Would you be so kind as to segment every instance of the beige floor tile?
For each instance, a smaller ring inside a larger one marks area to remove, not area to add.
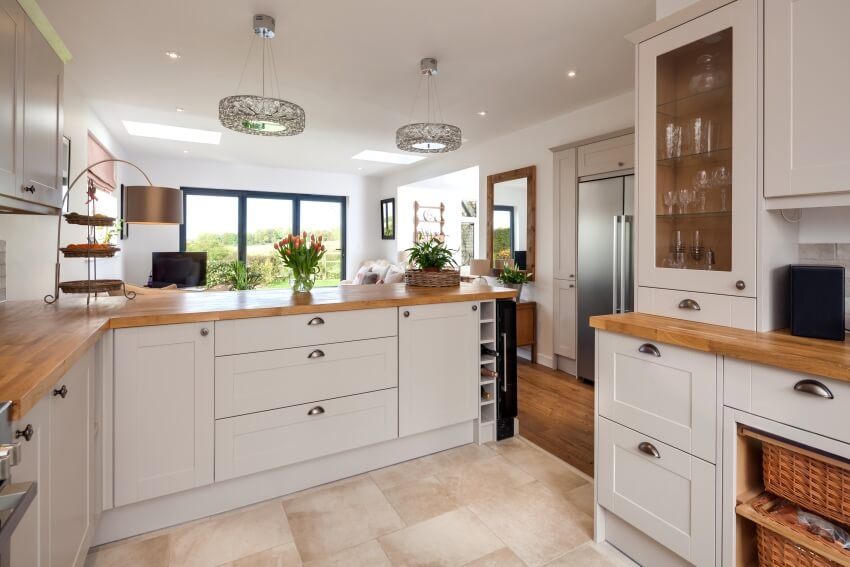
[[[508,453],[505,458],[527,473],[545,484],[551,489],[563,495],[587,483],[586,479],[578,474],[574,469],[556,457],[535,447],[530,447],[525,449]]]
[[[614,550],[608,551],[592,544],[587,544],[547,564],[546,567],[624,567],[635,564]]]
[[[592,518],[538,481],[509,491],[497,498],[481,500],[470,505],[470,509],[519,557],[531,567],[541,566],[590,540],[592,533]]]
[[[477,460],[452,467],[446,467],[435,476],[446,488],[453,499],[462,504],[470,503],[483,498],[489,498],[520,485],[533,482],[534,478],[501,456],[496,456],[487,459]]]
[[[401,567],[414,566],[438,566],[443,567],[460,566],[500,549],[505,546],[475,515],[466,508],[461,508],[380,538],[380,543],[393,565]]]
[[[488,443],[486,445],[493,450],[496,454],[505,455],[518,451],[529,448],[530,446],[527,441],[520,437],[515,436],[501,441]]]
[[[377,540],[372,540],[354,547],[339,552],[331,556],[320,558],[305,564],[305,567],[391,567],[392,565]]]
[[[585,483],[585,484],[568,492],[564,496],[565,499],[577,507],[578,509],[592,517],[594,513],[594,500],[595,496],[593,483]]]
[[[479,445],[474,443],[465,445],[430,455],[431,459],[440,467],[445,468],[451,468],[474,462],[476,462],[494,457],[496,454],[490,446],[486,445]]]
[[[207,567],[231,561],[292,542],[293,537],[281,502],[274,501],[212,517],[206,521],[197,523],[175,530],[171,535],[171,567]]]
[[[456,509],[461,505],[452,497],[448,487],[432,476],[397,485],[383,491],[389,501],[407,525],[411,525]]]
[[[354,481],[368,477],[370,473],[365,473],[323,484],[286,495],[279,499],[283,502],[309,494],[311,494],[325,489],[344,485]]]
[[[302,563],[297,548],[293,542],[288,544],[270,549],[238,559],[232,562],[221,565],[220,567],[301,567]]]
[[[311,560],[349,548],[404,527],[404,523],[380,490],[370,478],[362,478],[349,483],[332,487],[283,502],[296,543],[304,561]]]
[[[135,567],[169,567],[169,535],[165,534],[152,538],[125,542],[103,548],[89,555],[85,564],[86,567],[127,567],[131,565]]]
[[[431,455],[404,462],[368,473],[377,486],[383,490],[391,488],[404,483],[432,476],[441,469],[439,465]]]
[[[464,565],[464,567],[526,567],[525,563],[520,559],[508,548],[503,548],[499,550]]]

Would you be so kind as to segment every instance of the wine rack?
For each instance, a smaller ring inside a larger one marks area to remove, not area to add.
[[[480,444],[496,440],[496,422],[498,395],[497,378],[491,375],[482,375],[497,373],[498,363],[498,357],[484,352],[479,347],[479,373],[477,385],[479,404],[479,412],[478,417],[475,421],[475,441]],[[479,302],[479,344],[491,351],[497,351],[495,309],[495,300]]]

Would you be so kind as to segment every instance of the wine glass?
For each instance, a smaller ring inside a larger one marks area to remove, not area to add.
[[[665,206],[667,206],[667,214],[672,216],[673,212],[673,208],[678,202],[677,195],[675,191],[670,190],[665,192],[663,196]]]
[[[716,187],[720,188],[721,209],[722,213],[727,211],[727,188],[731,183],[731,173],[730,168],[724,165],[719,165],[712,170],[712,184]]]
[[[708,189],[712,183],[712,179],[708,171],[704,169],[699,169],[695,174],[693,180],[694,185],[697,189],[702,190]]]
[[[703,54],[696,59],[697,71],[691,78],[689,82],[690,91],[695,94],[709,91],[722,86],[725,84],[725,73],[715,68],[717,57],[712,54]]]
[[[688,188],[680,188],[677,194],[678,201],[681,207],[682,214],[688,214],[688,205],[693,202],[693,194],[692,189]]]

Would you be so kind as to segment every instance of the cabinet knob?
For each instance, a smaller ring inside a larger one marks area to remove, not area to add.
[[[569,279],[573,279],[575,278],[575,274],[569,274]]]
[[[575,286],[575,284],[569,284],[568,287],[570,288],[574,288]]]
[[[473,305],[472,307],[472,311],[476,311],[478,310],[478,306],[477,305]]]
[[[315,406],[310,410],[308,411],[307,415],[310,416],[320,415],[324,413],[325,413],[325,411],[323,407],[319,406]]]
[[[657,449],[654,445],[648,442],[642,442],[638,445],[638,449],[642,452],[655,458],[659,459],[661,458],[660,454]]]
[[[316,326],[325,324],[325,320],[320,317],[314,317],[308,322],[308,326]]]
[[[32,438],[34,434],[34,430],[31,424],[27,424],[27,426],[22,430],[16,430],[15,435],[15,439],[18,439],[22,437],[29,442]]]
[[[325,354],[322,350],[318,349],[314,349],[308,356],[308,359],[312,359],[321,358],[325,356]]]
[[[66,385],[62,385],[61,388],[55,389],[54,389],[52,393],[54,397],[59,396],[64,399],[67,395],[68,391],[68,389]]]
[[[205,337],[208,336],[210,331],[209,330],[209,329],[205,327],[200,330],[200,335]]]
[[[24,187],[24,191],[33,194],[35,193],[35,189],[34,185],[30,185],[32,186],[26,186]]]
[[[696,301],[692,299],[684,299],[678,304],[678,308],[683,309],[687,309],[696,311],[700,311],[701,309],[700,305]]]
[[[738,280],[735,285],[738,290],[744,290],[746,287],[746,285],[744,281],[742,280]]]
[[[410,316],[410,312],[408,311],[404,311],[403,314],[404,317],[406,318]]]
[[[617,163],[619,167],[623,167],[625,165],[623,161],[618,161],[618,163]]]

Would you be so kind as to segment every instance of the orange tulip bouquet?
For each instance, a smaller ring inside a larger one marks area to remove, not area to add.
[[[285,267],[291,269],[291,288],[293,292],[308,292],[314,287],[319,268],[319,263],[326,253],[326,249],[322,242],[322,236],[309,235],[309,239],[306,231],[301,235],[289,235],[274,245],[274,249],[279,253]]]

